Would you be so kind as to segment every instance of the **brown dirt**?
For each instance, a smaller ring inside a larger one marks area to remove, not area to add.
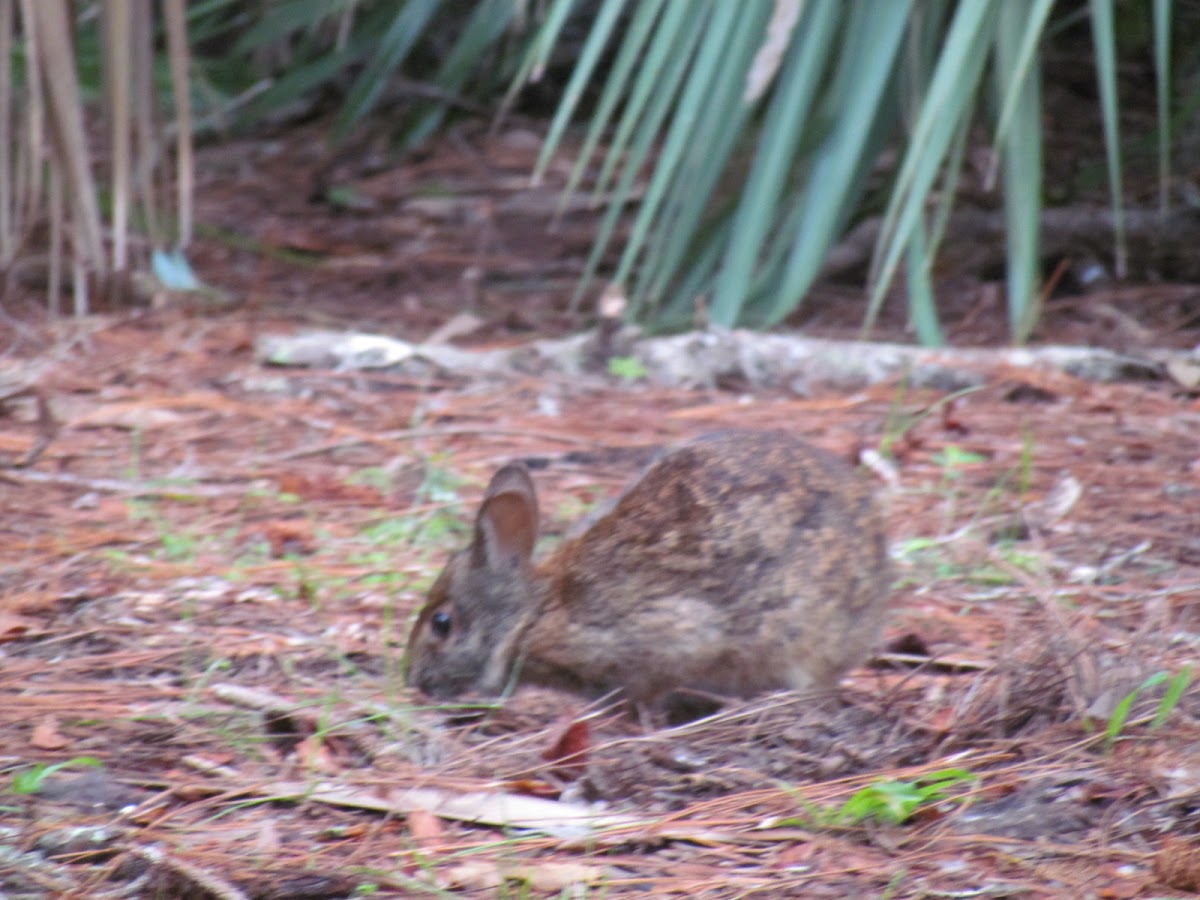
[[[491,141],[459,133],[426,158],[355,182],[370,211],[334,213],[307,200],[321,155],[303,136],[211,149],[205,157],[197,269],[236,298],[233,306],[172,305],[162,309],[5,326],[0,379],[37,388],[0,408],[0,730],[5,771],[90,756],[104,764],[53,775],[38,794],[5,793],[0,824],[0,891],[9,896],[347,897],[362,886],[381,896],[921,896],[1132,897],[1200,888],[1198,696],[1190,689],[1160,724],[1165,684],[1140,690],[1116,740],[1105,740],[1105,720],[1154,673],[1178,674],[1196,658],[1200,604],[1200,402],[1166,382],[1095,385],[1056,375],[1013,372],[958,400],[889,383],[853,395],[666,391],[626,384],[517,376],[495,383],[263,368],[251,358],[256,335],[316,326],[378,331],[419,340],[464,308],[481,319],[468,343],[512,342],[582,326],[564,304],[590,235],[590,217],[576,213],[547,235],[554,186],[526,191],[533,136],[515,129]],[[513,456],[532,460],[554,533],[637,469],[633,457],[603,449],[653,445],[728,426],[789,428],[849,457],[890,440],[897,483],[878,485],[888,510],[898,579],[886,654],[827,699],[772,696],[729,705],[715,718],[649,734],[618,712],[532,689],[481,716],[424,708],[398,676],[408,621],[494,465]],[[511,830],[420,813],[393,815],[305,794],[320,782],[376,799],[413,786],[459,795],[488,790],[606,805],[640,823],[602,840]],[[1108,345],[1197,343],[1194,286],[1141,286],[1074,307],[1068,319],[1048,319],[1042,337]],[[903,824],[839,818],[841,806],[866,785],[912,786],[947,768],[971,773]],[[966,298],[957,326],[974,344],[999,340],[1002,313]],[[823,287],[805,315],[829,335],[853,327],[856,311],[827,302],[839,289]],[[592,718],[557,749],[560,733],[585,713]],[[15,466],[45,438],[50,442],[31,466]],[[903,339],[893,313],[883,335]],[[39,396],[54,418],[38,424]]]

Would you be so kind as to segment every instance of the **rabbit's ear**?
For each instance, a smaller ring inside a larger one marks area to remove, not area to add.
[[[498,569],[517,567],[526,563],[531,559],[538,529],[538,514],[536,492],[530,476],[523,465],[513,463],[502,467],[492,478],[477,517],[471,551],[472,562],[479,567]]]

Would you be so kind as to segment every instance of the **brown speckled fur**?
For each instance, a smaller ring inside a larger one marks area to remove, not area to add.
[[[633,703],[654,705],[681,687],[728,696],[746,696],[775,688],[824,688],[866,657],[878,638],[886,605],[889,576],[883,525],[866,482],[832,455],[781,432],[726,431],[704,436],[665,453],[629,486],[611,509],[535,567],[529,558],[538,525],[534,486],[522,466],[509,465],[496,472],[480,509],[471,546],[452,557],[430,593],[409,641],[409,683],[435,696],[455,696],[468,691],[495,695],[513,679],[594,694],[620,688]],[[439,611],[450,615],[449,633],[439,638],[430,626]]]

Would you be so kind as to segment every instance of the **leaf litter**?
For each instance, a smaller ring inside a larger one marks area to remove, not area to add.
[[[480,242],[454,223],[419,226],[439,249],[420,259],[359,238],[367,222],[313,212],[281,166],[268,203],[252,189],[213,188],[210,217],[266,242],[300,234],[325,260],[303,267],[210,240],[195,255],[207,281],[222,264],[244,304],[215,311],[178,307],[28,328],[0,370],[29,389],[0,417],[0,730],[5,781],[37,764],[62,763],[33,794],[5,793],[0,888],[14,896],[346,897],[366,888],[383,897],[458,894],[560,896],[1133,896],[1195,889],[1200,863],[1200,769],[1195,760],[1200,700],[1187,686],[1164,708],[1170,682],[1193,665],[1200,636],[1200,406],[1177,381],[1095,383],[1042,370],[996,370],[967,395],[892,380],[858,390],[664,389],[630,378],[506,372],[483,377],[265,368],[252,358],[256,334],[310,326],[431,333],[461,304],[463,259],[490,273],[471,345],[506,347],[573,322],[551,299],[519,303],[511,285],[543,275],[545,297],[569,295],[561,254],[581,245],[586,221],[571,219],[549,239],[528,217]],[[496,464],[518,457],[533,467],[553,535],[601,504],[662,444],[721,427],[787,427],[849,459],[867,458],[888,515],[897,582],[885,646],[832,696],[772,695],[726,704],[708,717],[648,732],[621,708],[530,688],[493,707],[433,707],[402,686],[403,648],[411,618]],[[892,799],[939,784],[900,824],[846,804],[866,788]],[[416,239],[416,227],[399,211],[382,216],[401,240]],[[500,189],[463,181],[466,200]],[[1116,736],[1105,733],[1118,708],[1125,717]]]

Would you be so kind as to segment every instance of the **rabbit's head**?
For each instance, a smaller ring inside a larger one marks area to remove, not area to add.
[[[433,586],[409,638],[407,683],[435,697],[452,697],[471,691],[487,695],[500,694],[511,676],[521,638],[534,611],[534,574],[531,560],[538,529],[537,499],[532,481],[523,465],[510,464],[497,471],[489,484],[476,519],[472,540],[467,547],[453,555]]]

